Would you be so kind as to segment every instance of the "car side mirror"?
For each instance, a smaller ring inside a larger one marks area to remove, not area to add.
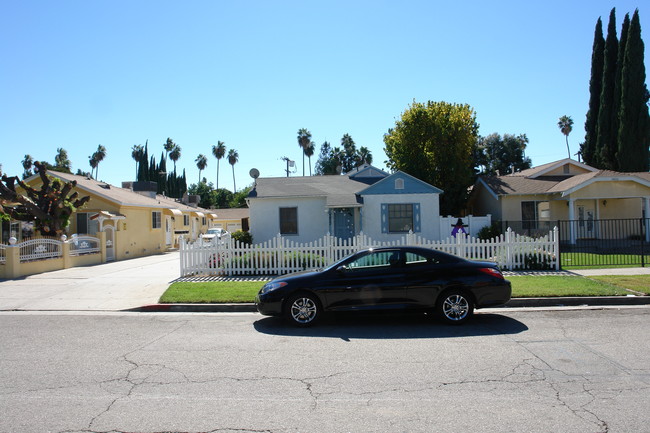
[[[343,265],[337,267],[336,271],[341,274],[346,272],[348,270],[347,266]]]

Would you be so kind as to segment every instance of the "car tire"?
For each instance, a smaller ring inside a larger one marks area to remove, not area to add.
[[[285,305],[285,318],[293,325],[301,327],[307,327],[313,325],[320,317],[322,312],[322,308],[319,301],[314,294],[300,293],[289,298]]]
[[[458,325],[462,324],[469,320],[473,314],[474,306],[472,298],[464,291],[454,289],[441,294],[435,308],[437,317],[445,323],[449,324]]]

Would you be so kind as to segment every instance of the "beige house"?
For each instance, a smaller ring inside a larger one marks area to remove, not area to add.
[[[468,205],[468,212],[477,215],[492,214],[492,219],[508,222],[522,222],[523,228],[550,227],[560,220],[578,221],[580,230],[572,234],[572,238],[596,238],[604,236],[593,222],[599,220],[650,218],[650,172],[624,173],[598,169],[571,159],[563,159],[516,173],[500,176],[481,176],[473,186]]]
[[[216,216],[212,219],[212,227],[222,228],[231,233],[241,230],[244,231],[249,231],[249,215],[250,213],[248,208],[230,208],[226,209],[212,209],[208,212]]]
[[[125,182],[124,187],[118,187],[86,177],[52,171],[48,171],[48,175],[68,182],[77,181],[76,191],[82,196],[91,196],[90,201],[72,216],[67,232],[67,236],[86,235],[94,236],[104,232],[106,249],[106,260],[120,260],[165,252],[178,246],[179,238],[183,236],[191,240],[196,239],[211,226],[216,215],[204,209],[187,205],[170,198],[155,193],[155,185],[147,182]],[[18,242],[31,235],[29,227],[20,222],[13,222],[5,225],[2,234],[3,243],[10,237],[16,237]],[[33,176],[25,181],[32,186],[41,181],[39,176]]]

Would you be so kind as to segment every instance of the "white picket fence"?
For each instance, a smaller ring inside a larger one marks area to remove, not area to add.
[[[182,238],[180,242],[180,265],[181,277],[221,275],[276,275],[324,267],[358,250],[372,247],[395,246],[418,246],[443,251],[461,257],[474,260],[489,260],[498,263],[502,269],[514,270],[535,269],[548,269],[559,270],[559,242],[558,229],[556,228],[542,238],[532,238],[516,234],[510,229],[499,237],[489,240],[483,240],[467,236],[460,236],[437,241],[432,241],[410,233],[397,240],[389,242],[378,242],[362,234],[348,240],[342,240],[329,235],[310,243],[298,244],[280,236],[264,243],[251,245],[243,244],[233,240],[227,243],[203,243],[199,240],[189,243]]]

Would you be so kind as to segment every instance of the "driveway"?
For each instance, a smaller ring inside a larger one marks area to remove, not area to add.
[[[0,310],[65,311],[110,311],[123,310],[157,303],[159,298],[171,282],[178,278],[180,273],[179,252],[172,252],[163,254],[85,267],[79,267],[45,273],[14,280],[0,280]]]

